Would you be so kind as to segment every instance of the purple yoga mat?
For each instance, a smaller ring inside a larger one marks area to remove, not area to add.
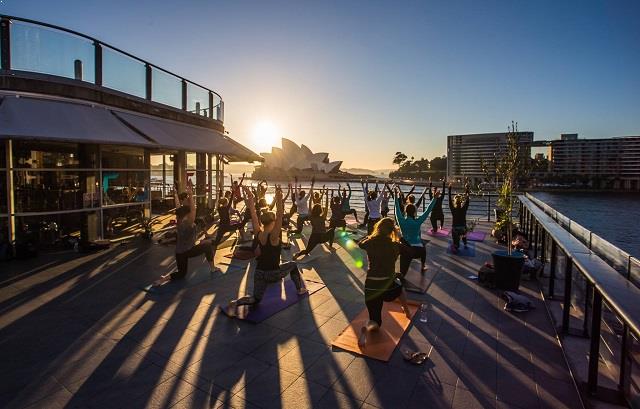
[[[447,253],[450,254],[460,256],[470,257],[474,257],[475,255],[475,247],[474,243],[468,243],[466,248],[465,250],[464,245],[461,241],[458,251],[455,253],[452,252],[453,245],[452,241],[449,241],[448,244],[447,249]]]
[[[467,235],[466,236],[468,240],[473,241],[477,241],[481,242],[485,239],[486,235],[486,233],[485,232],[481,232],[474,231],[467,233]]]
[[[448,229],[439,229],[435,234],[433,234],[430,228],[427,232],[428,235],[435,237],[448,237],[450,232]]]
[[[304,281],[309,293],[299,296],[292,280],[285,280],[278,283],[269,285],[261,301],[258,305],[251,308],[247,306],[242,306],[238,308],[238,314],[236,318],[254,323],[258,323],[281,311],[325,287],[324,284],[311,281]],[[226,308],[221,306],[220,308]]]

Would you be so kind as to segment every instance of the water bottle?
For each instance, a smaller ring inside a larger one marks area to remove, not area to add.
[[[428,307],[427,303],[423,303],[420,307],[420,314],[419,321],[423,323],[427,323],[428,322],[428,318],[427,313]]]

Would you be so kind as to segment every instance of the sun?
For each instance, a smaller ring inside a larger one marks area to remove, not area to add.
[[[263,120],[256,123],[253,129],[252,136],[252,141],[258,152],[270,152],[271,147],[278,145],[280,133],[277,127],[273,122],[267,120]]]

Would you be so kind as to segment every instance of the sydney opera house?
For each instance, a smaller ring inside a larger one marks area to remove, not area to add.
[[[271,153],[263,153],[259,154],[265,159],[261,167],[255,170],[261,169],[259,173],[273,171],[279,173],[293,173],[300,171],[329,174],[338,172],[343,161],[329,161],[328,153],[322,152],[314,153],[304,144],[300,146],[288,139],[282,137],[281,148],[273,147]]]

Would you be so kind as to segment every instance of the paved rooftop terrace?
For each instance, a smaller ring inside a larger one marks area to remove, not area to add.
[[[534,301],[536,310],[518,315],[506,312],[497,293],[469,279],[497,246],[488,239],[476,245],[476,257],[453,256],[446,253],[447,238],[432,238],[428,246],[428,290],[425,296],[410,295],[429,302],[428,323],[421,323],[416,316],[399,345],[429,353],[429,359],[420,367],[404,362],[397,348],[388,364],[332,348],[331,342],[364,307],[362,291],[365,272],[354,264],[359,251],[342,247],[333,254],[323,248],[314,251],[313,260],[302,265],[305,279],[321,279],[327,287],[257,325],[230,319],[220,314],[215,306],[252,289],[251,268],[247,262],[225,259],[230,249],[218,250],[217,258],[225,273],[211,276],[204,261],[192,258],[190,279],[180,285],[173,284],[152,295],[138,289],[174,268],[173,247],[136,241],[94,254],[63,253],[0,264],[0,407],[85,408],[246,408],[377,408],[578,408],[582,406],[536,281],[524,281],[520,289]],[[477,229],[486,231],[490,225],[481,223]]]

